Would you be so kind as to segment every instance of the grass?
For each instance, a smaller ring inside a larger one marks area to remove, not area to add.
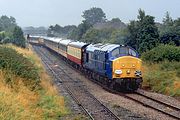
[[[143,78],[144,80],[143,85],[144,89],[146,87],[148,87],[153,91],[164,94],[176,97],[180,97],[180,62],[173,62],[165,61],[163,62],[157,63],[151,64],[153,63],[147,63],[147,62],[143,64]]]
[[[68,111],[64,104],[64,98],[58,94],[56,87],[52,84],[51,78],[46,72],[41,62],[40,58],[38,58],[36,54],[34,54],[30,47],[30,49],[25,49],[13,46],[14,45],[6,45],[6,47],[9,47],[14,49],[19,53],[23,54],[23,56],[27,58],[37,66],[39,75],[40,77],[40,85],[39,89],[33,90],[33,91],[29,89],[28,88],[22,81],[25,79],[11,73],[8,74],[8,77],[14,82],[10,85],[5,82],[6,80],[8,71],[2,70],[0,70],[0,120],[51,120],[58,119],[62,116],[68,114]]]

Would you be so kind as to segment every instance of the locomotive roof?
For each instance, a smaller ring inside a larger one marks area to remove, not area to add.
[[[69,39],[65,39],[63,40],[62,40],[58,43],[66,46],[71,42],[72,42],[74,41]]]
[[[92,44],[87,47],[87,50],[92,51],[99,50],[104,52],[108,51],[107,52],[111,51],[116,48],[120,46],[121,45],[115,44],[103,44],[99,43],[97,44]]]
[[[69,47],[70,46],[78,48],[82,48],[84,46],[89,44],[82,42],[78,41],[74,41],[74,42],[69,43]]]

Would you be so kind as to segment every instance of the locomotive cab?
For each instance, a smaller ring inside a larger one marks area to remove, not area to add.
[[[115,48],[109,55],[111,56],[109,56],[112,61],[111,62],[112,66],[111,71],[112,69],[112,78],[114,83],[121,85],[118,87],[123,87],[121,88],[128,90],[133,90],[133,91],[138,89],[142,82],[142,77],[141,68],[142,62],[138,57],[138,53],[133,49],[127,46],[121,46],[117,48]]]

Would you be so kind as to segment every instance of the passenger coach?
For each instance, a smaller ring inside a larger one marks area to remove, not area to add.
[[[58,53],[60,53],[58,48],[59,44],[59,42],[63,39],[59,38],[54,38],[46,37],[41,38],[44,39],[44,44],[49,48],[57,52]]]
[[[84,58],[83,57],[83,51],[85,51],[85,49],[88,44],[83,42],[75,41],[77,42],[71,42],[68,44],[67,53],[67,58],[77,64],[81,66],[83,62]]]

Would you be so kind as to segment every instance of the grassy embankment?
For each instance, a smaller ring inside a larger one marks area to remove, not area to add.
[[[143,65],[143,71],[144,77],[143,75],[144,81],[143,85],[145,89],[145,87],[149,87],[150,89],[151,90],[160,93],[176,97],[180,97],[180,48],[168,45],[160,45],[160,46],[155,48],[148,52],[142,55],[142,58],[144,62]]]
[[[52,85],[51,78],[48,76],[43,67],[41,61],[31,50],[19,48],[11,45],[5,47],[0,45],[0,120],[25,120],[29,119],[33,120],[48,119],[57,119],[61,116],[67,114],[67,110],[64,105],[64,98],[58,95],[56,88]],[[16,53],[13,49],[17,51]]]

